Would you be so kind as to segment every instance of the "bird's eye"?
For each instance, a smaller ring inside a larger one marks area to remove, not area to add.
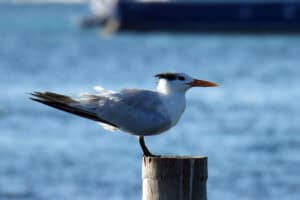
[[[182,81],[186,79],[182,76],[178,76],[178,80],[182,80]]]

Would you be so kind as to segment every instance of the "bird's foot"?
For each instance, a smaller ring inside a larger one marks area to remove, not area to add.
[[[144,138],[143,136],[139,136],[139,142],[143,152],[144,156],[149,157],[160,157],[159,155],[155,155],[150,152],[145,143]]]
[[[151,153],[150,151],[145,151],[147,152],[144,152],[143,156],[148,157],[162,157],[160,155],[156,155]]]

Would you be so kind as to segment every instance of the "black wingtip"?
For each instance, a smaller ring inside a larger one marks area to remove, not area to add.
[[[40,92],[35,91],[28,93],[28,94],[35,97],[39,97],[42,93]]]
[[[118,126],[112,123],[101,118],[94,113],[80,108],[78,108],[72,105],[72,103],[79,103],[67,96],[49,92],[33,92],[29,94],[31,95],[29,98],[30,100],[38,102],[60,110],[74,114],[85,118],[104,123],[115,127],[118,128]]]
[[[44,100],[46,100],[42,98],[42,94],[43,93],[35,91],[33,92],[28,93],[29,97],[30,100],[42,103],[42,99]]]
[[[29,97],[30,100],[34,101],[41,102],[41,100],[37,98],[33,97]]]

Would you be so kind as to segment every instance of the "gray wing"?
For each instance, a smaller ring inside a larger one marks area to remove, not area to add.
[[[166,114],[164,107],[157,93],[152,91],[131,89],[125,89],[119,93],[115,93],[107,91],[101,92],[98,94],[83,94],[80,99],[76,99],[60,94],[49,92],[33,92],[31,99],[63,111],[67,112],[86,118],[100,122],[103,127],[110,130],[120,129],[127,132],[137,135],[151,135],[160,133],[165,130],[169,129],[171,126],[170,118]]]
[[[145,90],[129,89],[123,89],[120,93],[116,93],[105,96],[95,96],[94,101],[97,105],[95,112],[98,116],[108,121],[113,124],[117,125],[119,129],[137,135],[149,135],[158,134],[170,128],[171,124],[170,118],[166,114],[163,109],[164,107],[157,93],[152,91]]]

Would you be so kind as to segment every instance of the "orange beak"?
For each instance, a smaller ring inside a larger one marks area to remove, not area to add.
[[[188,83],[190,86],[195,87],[214,87],[218,86],[218,84],[211,82],[203,80],[194,79],[192,82]]]

